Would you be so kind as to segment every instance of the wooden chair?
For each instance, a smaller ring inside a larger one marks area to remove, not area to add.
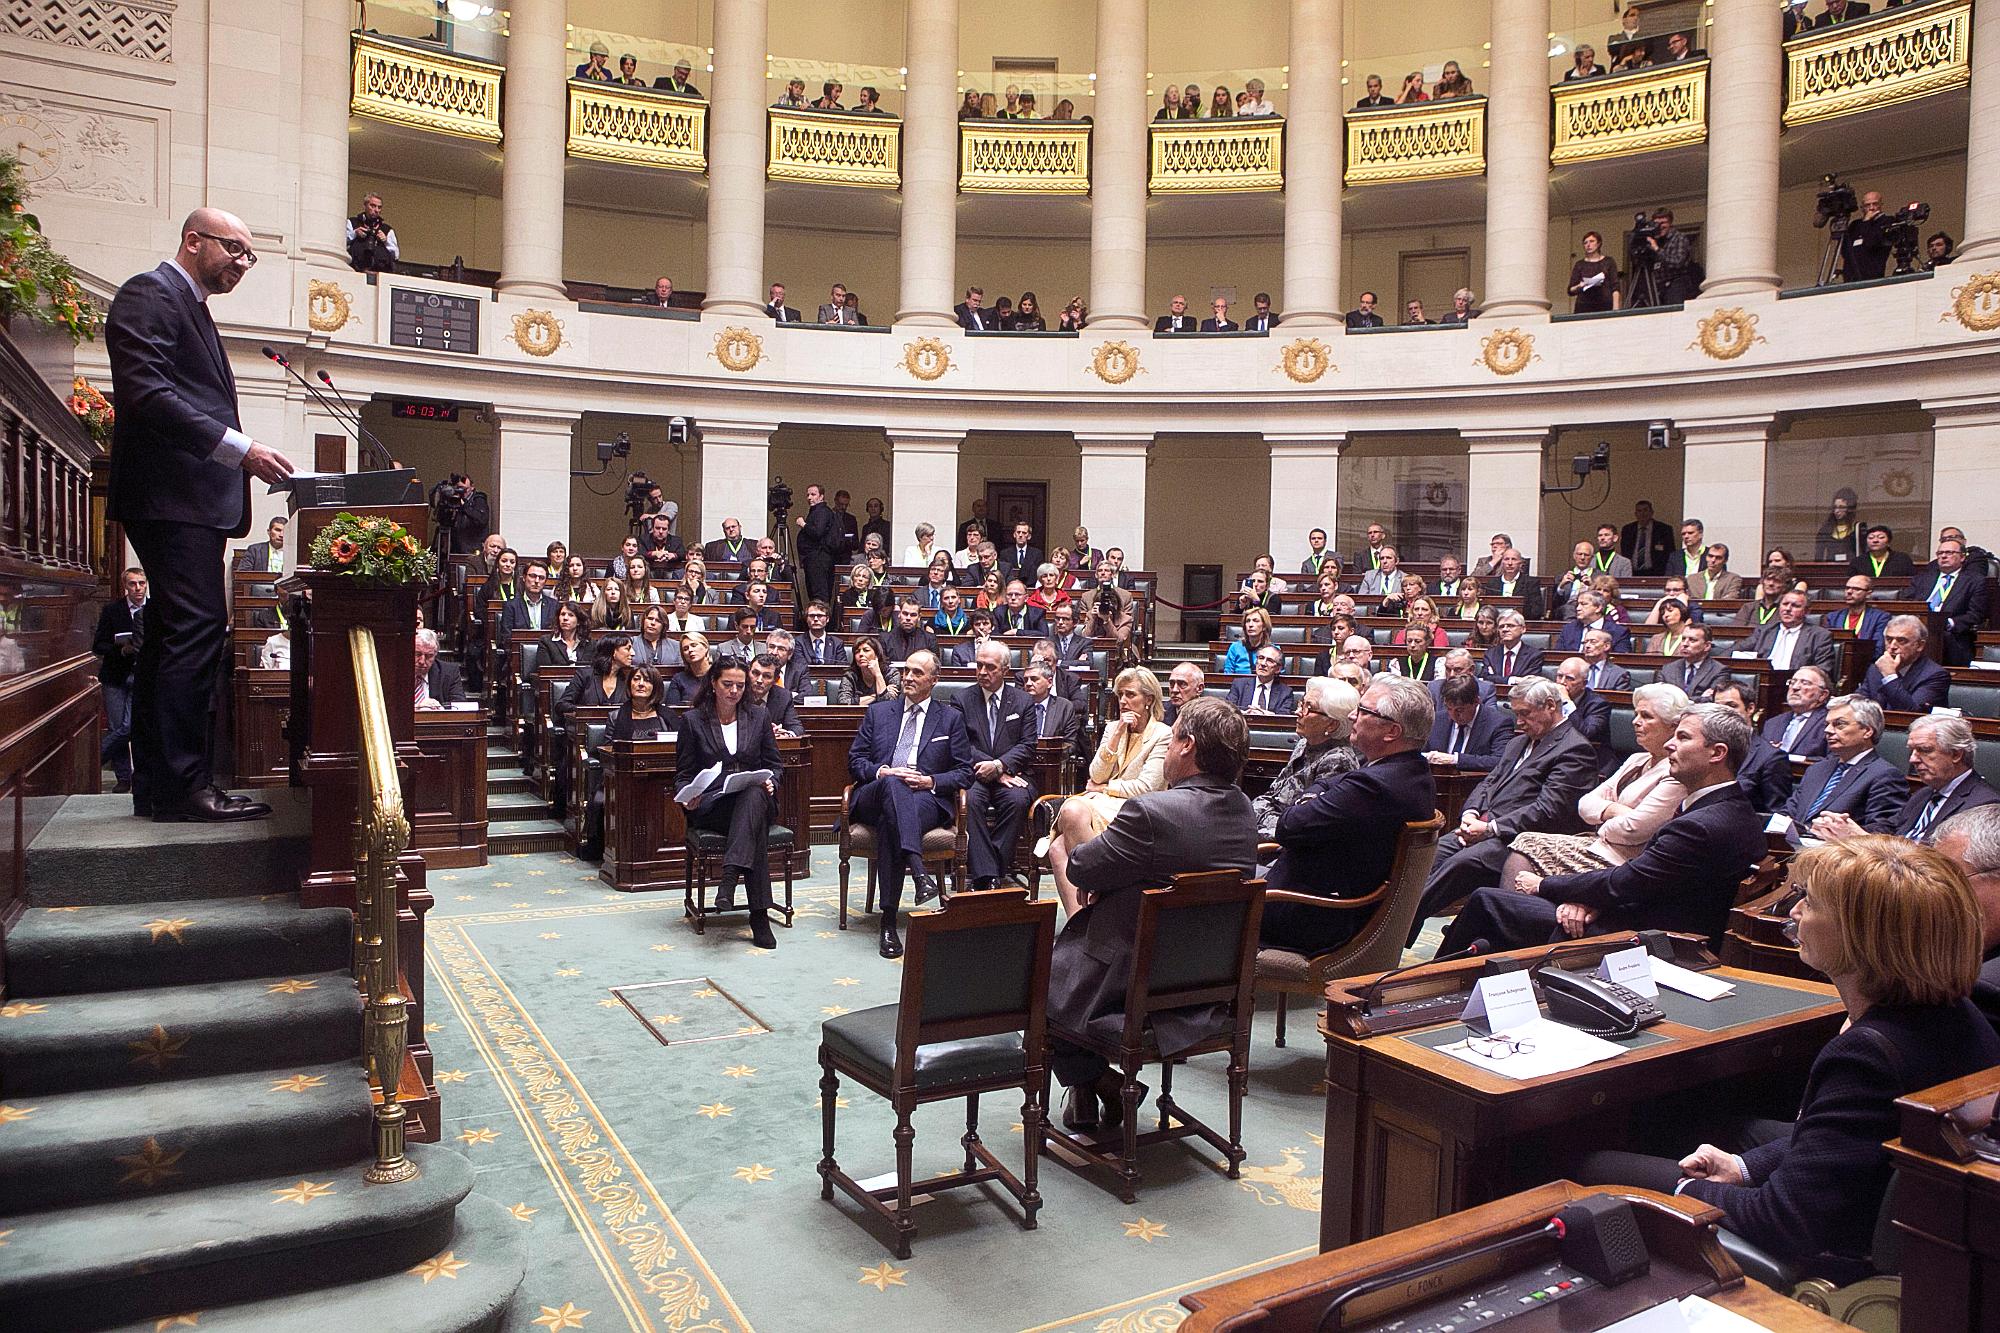
[[[1265,893],[1265,883],[1233,870],[1177,875],[1169,887],[1143,891],[1121,1030],[1067,1027],[1059,1016],[1051,1021],[1050,1038],[1101,1055],[1122,1073],[1123,1120],[1114,1151],[1101,1138],[1086,1139],[1053,1125],[1046,1130],[1048,1140],[1087,1165],[1109,1171],[1121,1201],[1130,1205],[1136,1199],[1138,1148],[1197,1135],[1225,1156],[1227,1178],[1238,1179],[1245,1153],[1241,1143],[1242,1104],[1247,1090],[1254,960]],[[1172,1099],[1172,1068],[1192,1056],[1227,1051],[1229,1125],[1227,1137],[1186,1112]],[[1220,1006],[1228,1020],[1226,1030],[1164,1059],[1157,1048],[1151,1018],[1153,1013],[1195,1006]],[[1161,1064],[1158,1128],[1141,1133],[1137,1126],[1140,1095],[1138,1072],[1148,1063]],[[1050,1080],[1044,1078],[1043,1093],[1046,1112]]]
[[[704,934],[708,917],[747,914],[750,909],[746,899],[724,912],[712,903],[708,890],[711,879],[717,877],[718,860],[727,848],[727,833],[689,827],[684,851],[687,886],[685,894],[684,918],[692,921],[696,935]],[[783,860],[783,904],[774,901],[771,910],[782,917],[785,927],[792,928],[794,916],[794,877],[791,852],[796,840],[795,830],[782,824],[774,823],[768,829],[768,859],[781,856]]]
[[[1399,836],[1394,861],[1387,881],[1363,897],[1343,899],[1285,890],[1266,890],[1266,903],[1281,902],[1329,912],[1366,914],[1353,938],[1336,948],[1314,956],[1269,946],[1259,948],[1255,964],[1255,993],[1276,996],[1276,1046],[1284,1048],[1289,997],[1296,995],[1318,1002],[1324,1000],[1326,983],[1336,977],[1390,970],[1398,965],[1433,862],[1445,819],[1435,812],[1429,821],[1406,824]]]
[[[1020,889],[959,894],[948,912],[918,911],[909,915],[900,1002],[842,1015],[824,1022],[819,1052],[823,1144],[821,1198],[832,1201],[835,1185],[894,1228],[896,1257],[910,1258],[912,1196],[997,1180],[1023,1208],[1022,1228],[1035,1230],[1041,1200],[1036,1184],[1044,1129],[1045,1013],[1057,904],[1031,902]],[[835,1157],[835,1124],[841,1073],[890,1102],[896,1111],[896,1184],[869,1190],[840,1168]],[[919,1182],[912,1181],[913,1110],[921,1104],[962,1097],[967,1101],[964,1169]],[[1017,1179],[983,1143],[978,1132],[978,1103],[982,1093],[1017,1087],[1023,1096],[1024,1171]]]
[[[838,928],[845,931],[848,927],[851,859],[859,857],[867,862],[863,914],[876,911],[878,883],[876,835],[873,825],[855,824],[850,811],[856,784],[849,783],[842,791],[838,849],[839,853],[840,902]],[[940,878],[940,892],[963,890],[966,882],[968,841],[966,796],[963,789],[957,793],[953,823],[926,832],[922,841],[922,863]]]

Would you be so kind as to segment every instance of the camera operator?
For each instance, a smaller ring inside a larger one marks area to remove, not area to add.
[[[1635,226],[1633,246],[1651,267],[1657,304],[1670,305],[1688,300],[1694,295],[1692,244],[1688,236],[1675,230],[1673,211],[1662,208],[1655,211],[1648,227]]]
[[[1939,231],[1927,238],[1925,269],[1934,270],[1953,263],[1954,258],[1955,242],[1949,234]]]
[[[1849,223],[1844,245],[1843,281],[1850,282],[1878,279],[1884,276],[1891,249],[1889,230],[1893,220],[1882,212],[1880,192],[1868,191],[1861,196],[1861,214]]]
[[[454,471],[449,478],[436,484],[429,493],[428,501],[438,528],[448,539],[447,555],[470,554],[479,550],[490,530],[490,508],[488,496],[475,488],[470,478]]]
[[[394,230],[382,216],[382,197],[378,194],[369,194],[364,198],[362,210],[345,223],[346,243],[352,269],[359,272],[393,272],[399,257],[399,246]]]

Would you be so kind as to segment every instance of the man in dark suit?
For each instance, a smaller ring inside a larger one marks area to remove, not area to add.
[[[1870,5],[1862,0],[1826,0],[1825,10],[1814,18],[1812,26],[1816,29],[1823,29],[1866,16],[1870,13]]]
[[[1838,654],[1830,629],[1810,623],[1807,610],[1810,600],[1805,592],[1792,588],[1781,595],[1775,617],[1755,630],[1739,649],[1767,659],[1778,669],[1791,670],[1810,665],[1820,668],[1830,680],[1836,678]]]
[[[786,287],[780,283],[772,283],[769,290],[770,299],[765,307],[765,313],[777,323],[796,323],[800,321],[800,315],[798,310],[785,304]]]
[[[1197,699],[1181,710],[1165,758],[1166,789],[1128,799],[1105,831],[1080,847],[1070,858],[1067,873],[1086,901],[1058,935],[1051,966],[1048,1009],[1051,1025],[1096,1031],[1121,1029],[1142,891],[1169,885],[1176,874],[1218,870],[1255,871],[1254,812],[1237,782],[1248,750],[1248,730],[1240,715],[1219,700]],[[1059,1041],[1050,1041],[1049,1062],[1054,1076],[1069,1092],[1063,1123],[1077,1131],[1120,1122],[1125,1109],[1119,1099],[1120,1075],[1095,1054]],[[1222,1016],[1212,1007],[1162,1011],[1153,1017],[1152,1032],[1160,1053],[1167,1057],[1216,1034]]]
[[[1924,786],[1911,796],[1897,816],[1892,832],[1912,841],[1923,841],[1942,822],[1969,808],[2000,802],[2000,794],[1973,770],[1977,744],[1968,722],[1962,716],[1926,715],[1909,726],[1907,739],[1909,775]]]
[[[1591,934],[1644,929],[1687,931],[1718,941],[1742,878],[1764,852],[1763,822],[1735,778],[1735,770],[1754,741],[1745,722],[1730,709],[1697,704],[1684,713],[1667,748],[1669,772],[1687,791],[1678,814],[1661,827],[1638,857],[1606,869],[1548,877],[1523,872],[1513,884],[1480,888],[1446,932],[1440,955],[1484,938],[1498,951]]]
[[[1081,754],[1083,739],[1081,710],[1055,689],[1055,672],[1047,663],[1031,661],[1022,673],[1023,687],[1030,700],[1026,725],[1034,737],[1060,737],[1066,740],[1071,753]]]
[[[1090,637],[1076,628],[1074,604],[1070,602],[1061,602],[1051,609],[1044,618],[1049,622],[1047,636],[1055,648],[1058,661],[1067,664],[1088,664],[1091,650]]]
[[[230,293],[258,260],[244,222],[221,210],[201,207],[186,217],[173,258],[127,281],[117,294],[105,328],[116,402],[107,517],[121,523],[149,578],[152,599],[133,686],[134,813],[164,821],[222,821],[264,817],[270,807],[222,793],[212,782],[210,707],[229,636],[224,568],[227,539],[249,531],[249,481],[281,482],[294,471],[289,459],[241,431],[233,372],[206,303],[209,296]]]
[[[1965,544],[1962,539],[1944,538],[1936,545],[1936,565],[1913,578],[1908,597],[1926,602],[1934,613],[1942,613],[1946,620],[1942,656],[1947,666],[1965,666],[1971,664],[1976,633],[1986,623],[1988,611],[1988,584],[1984,574],[1966,568]]]
[[[755,556],[755,543],[743,537],[741,520],[730,516],[722,521],[723,537],[705,544],[701,550],[705,560],[710,565],[725,563],[745,564]]]
[[[267,528],[267,540],[251,544],[239,554],[235,567],[239,572],[266,572],[279,575],[285,569],[285,540],[289,521],[284,515],[272,518]]]
[[[1003,603],[994,610],[996,634],[1023,636],[1029,635],[1040,636],[1046,632],[1045,618],[1041,609],[1027,605],[1027,586],[1017,577],[1006,584]]]
[[[1865,551],[1860,562],[1861,571],[1870,576],[1875,584],[1906,585],[1915,574],[1915,567],[1910,556],[1893,548],[1894,532],[1888,525],[1878,523],[1867,526],[1864,530]]]
[[[1228,702],[1242,711],[1267,715],[1289,716],[1296,712],[1296,697],[1293,691],[1279,679],[1283,663],[1282,651],[1274,645],[1268,644],[1258,650],[1253,660],[1253,674],[1247,678],[1239,678],[1231,683]]]
[[[545,592],[546,570],[541,561],[530,561],[524,568],[521,593],[504,604],[499,635],[503,647],[509,644],[516,633],[525,632],[530,642],[556,629],[556,617],[561,604]]]
[[[1666,524],[1655,520],[1653,504],[1648,500],[1640,500],[1634,506],[1634,521],[1623,526],[1620,532],[1619,551],[1629,560],[1636,575],[1659,575],[1669,571],[1669,558],[1675,546],[1673,530]]]
[[[2000,1030],[2000,805],[1975,806],[1939,824],[1932,838],[1932,848],[1958,862],[1967,876],[1982,912],[1982,964],[1971,997],[1993,1026]]]
[[[1814,758],[1827,753],[1824,728],[1831,691],[1828,675],[1816,667],[1802,667],[1787,680],[1786,710],[1766,719],[1760,731],[1762,740],[1781,754]]]
[[[1553,677],[1567,699],[1563,711],[1570,724],[1593,748],[1597,757],[1600,777],[1614,770],[1620,759],[1610,746],[1610,728],[1611,710],[1609,702],[1587,686],[1588,665],[1579,656],[1563,659]]]
[[[435,632],[426,627],[416,631],[414,643],[414,662],[417,684],[414,705],[418,710],[434,710],[468,702],[459,669],[455,664],[438,658],[438,641]]]
[[[1481,886],[1497,882],[1513,835],[1528,831],[1575,833],[1584,828],[1576,802],[1598,779],[1598,757],[1590,742],[1562,716],[1563,692],[1554,682],[1538,678],[1515,681],[1507,693],[1518,731],[1494,767],[1468,797],[1456,829],[1440,840],[1432,872],[1409,933],[1413,944],[1425,918],[1441,915]]]
[[[1543,591],[1537,578],[1527,573],[1525,559],[1518,550],[1511,548],[1501,557],[1499,570],[1484,581],[1484,593],[1490,597],[1518,597],[1522,599],[1521,613],[1528,621],[1541,619],[1545,610]]]
[[[902,699],[883,699],[868,707],[850,751],[850,775],[856,785],[850,806],[853,820],[874,827],[877,846],[877,875],[882,903],[880,953],[885,958],[901,957],[903,950],[896,924],[906,869],[914,883],[919,906],[937,895],[938,888],[921,861],[923,834],[952,822],[957,793],[972,780],[971,750],[959,710],[933,697],[939,667],[934,653],[920,652],[905,663],[901,676]]]
[[[967,785],[968,867],[975,889],[992,889],[1013,862],[1017,842],[1036,792],[1028,773],[1034,751],[1036,715],[1030,695],[1007,681],[1011,654],[1004,644],[990,638],[979,645],[974,656],[976,687],[960,691],[953,700],[962,715],[971,750],[973,780]]]
[[[809,664],[798,648],[799,640],[790,630],[780,627],[766,632],[765,649],[774,659],[777,673],[775,682],[784,688],[794,701],[805,698],[809,690]]]
[[[1901,614],[1887,621],[1883,634],[1881,655],[1870,665],[1857,693],[1878,702],[1886,710],[1926,713],[1949,702],[1950,672],[1926,656],[1928,628],[1919,617]]]
[[[793,692],[779,681],[782,667],[776,655],[768,650],[756,653],[745,660],[747,677],[744,699],[764,710],[772,725],[781,732],[803,736],[805,729],[797,709]]]
[[[1888,833],[1910,793],[1904,774],[1876,752],[1884,724],[1882,710],[1871,701],[1850,696],[1830,700],[1825,711],[1825,756],[1811,763],[1783,810],[1798,833],[1819,835],[1816,826],[1824,817],[1828,833],[1841,834],[1853,831]]]
[[[1706,702],[1712,692],[1729,674],[1725,666],[1710,657],[1711,643],[1708,628],[1701,624],[1690,624],[1683,630],[1676,657],[1664,664],[1658,677],[1662,681],[1682,689],[1693,702]]]
[[[1848,578],[1843,590],[1844,604],[1841,609],[1825,613],[1821,620],[1822,625],[1830,630],[1844,630],[1871,644],[1871,655],[1879,655],[1884,651],[1883,634],[1890,618],[1888,613],[1868,604],[1874,581],[1866,575],[1857,573]]]
[[[1580,656],[1585,664],[1585,685],[1594,692],[1606,690],[1627,691],[1632,688],[1632,677],[1627,669],[1611,661],[1612,637],[1606,628],[1594,628],[1585,632]]]
[[[921,623],[921,608],[915,597],[906,593],[896,597],[894,625],[879,637],[886,665],[900,664],[918,652],[938,653],[937,638],[929,627]]]
[[[809,665],[845,665],[850,659],[849,651],[840,640],[828,633],[833,614],[827,603],[816,599],[808,604],[806,611],[807,629],[799,644],[800,654]]]
[[[1187,313],[1187,298],[1177,293],[1171,300],[1169,313],[1158,318],[1154,327],[1155,334],[1171,334],[1192,333],[1197,331],[1197,322],[1194,316]]]
[[[1002,325],[994,312],[983,307],[983,289],[975,286],[967,289],[964,300],[954,308],[954,313],[961,328],[969,332],[1001,329]]]
[[[1039,566],[1045,561],[1042,549],[1033,546],[1033,526],[1024,520],[1013,524],[1010,544],[998,550],[999,559],[1009,578],[1019,579],[1032,588],[1036,585]]]
[[[130,792],[134,773],[130,745],[132,718],[132,683],[147,596],[147,579],[142,569],[133,566],[125,570],[122,581],[123,596],[106,604],[100,613],[93,638],[92,650],[100,662],[98,676],[105,705],[106,729],[100,748],[100,765],[110,764],[116,777],[115,793]]]
[[[1736,780],[1750,798],[1755,809],[1764,814],[1783,810],[1794,788],[1789,759],[1771,746],[1759,740],[1750,746],[1742,767],[1737,772]],[[1748,688],[1732,678],[1725,680],[1714,687],[1711,701],[1734,712],[1748,724],[1755,720]]]
[[[1578,654],[1581,650],[1585,634],[1593,630],[1602,630],[1610,636],[1614,651],[1631,652],[1630,631],[1606,614],[1606,601],[1603,595],[1592,590],[1585,590],[1575,598],[1575,615],[1564,623],[1550,649],[1560,655]]]
[[[1346,312],[1344,319],[1345,327],[1351,329],[1379,328],[1384,326],[1385,320],[1375,309],[1378,299],[1376,293],[1365,290],[1359,297],[1357,309]]]
[[[1485,683],[1459,676],[1434,683],[1431,691],[1435,707],[1441,694],[1442,706],[1436,708],[1424,755],[1432,763],[1454,766],[1463,772],[1490,772],[1500,761],[1502,753],[1514,737],[1514,716],[1510,709],[1482,697],[1479,691]]]
[[[1509,608],[1501,610],[1497,618],[1497,628],[1500,641],[1486,651],[1479,665],[1478,674],[1497,687],[1505,685],[1518,678],[1540,676],[1543,666],[1543,653],[1541,649],[1522,641],[1525,628],[1525,617],[1521,611]]]
[[[1269,333],[1277,324],[1282,317],[1271,310],[1271,298],[1268,293],[1258,292],[1253,299],[1253,313],[1242,322],[1243,331]]]
[[[1216,333],[1240,331],[1240,324],[1228,318],[1228,301],[1222,297],[1216,297],[1213,302],[1213,317],[1201,320],[1200,331],[1206,333]]]
[[[823,490],[818,484],[809,484],[805,491],[808,513],[795,521],[800,529],[799,550],[809,597],[832,603],[835,566],[851,552],[843,526],[827,502]]]
[[[691,64],[686,60],[680,60],[674,65],[671,76],[656,77],[652,88],[679,96],[693,98],[701,97],[700,90],[690,82]]]

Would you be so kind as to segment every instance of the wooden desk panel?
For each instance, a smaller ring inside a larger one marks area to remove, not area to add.
[[[599,876],[616,889],[628,892],[685,889],[687,884],[685,857],[687,830],[684,808],[674,801],[676,742],[670,738],[647,742],[621,741],[609,745],[604,760],[604,853]],[[778,789],[777,821],[796,831],[806,827],[816,758],[806,738],[780,737],[778,746],[784,773]],[[810,845],[796,839],[790,858],[792,875],[802,878],[810,873]],[[786,853],[773,849],[769,867],[776,878],[786,874]]]
[[[2000,1068],[1900,1098],[1902,1136],[1887,1145],[1900,1178],[1892,1210],[1894,1226],[1902,1238],[1903,1329],[1989,1329],[2000,1327],[2000,1165],[1982,1160],[1963,1160],[1963,1135],[1984,1128],[1991,1133],[1995,1100],[2000,1098]]]
[[[291,671],[241,668],[235,672],[235,708],[234,729],[236,780],[241,786],[253,788],[283,787],[291,784],[290,747],[287,734],[292,712]]]
[[[418,754],[410,765],[412,849],[421,853],[430,869],[482,866],[488,862],[487,781],[487,735],[483,709],[460,711],[416,710],[413,731]]]
[[[800,718],[807,730],[812,753],[809,821],[812,845],[832,845],[838,841],[842,793],[849,781],[849,756],[866,707],[856,706],[800,707]]]

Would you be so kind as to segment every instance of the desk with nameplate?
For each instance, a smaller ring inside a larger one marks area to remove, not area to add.
[[[619,891],[636,892],[687,888],[685,811],[672,797],[677,788],[675,739],[665,736],[651,741],[619,740],[603,746],[602,767],[604,830],[600,878]],[[803,835],[816,756],[804,737],[786,736],[777,739],[782,771],[773,821],[793,829],[796,835],[789,856],[794,877],[809,875],[810,849]],[[773,876],[784,876],[787,852],[773,848],[769,863]],[[584,787],[572,791],[572,806],[583,803]]]
[[[409,762],[411,848],[421,854],[431,869],[483,866],[488,862],[487,741],[485,713],[476,703],[468,708],[414,710],[415,757]]]

